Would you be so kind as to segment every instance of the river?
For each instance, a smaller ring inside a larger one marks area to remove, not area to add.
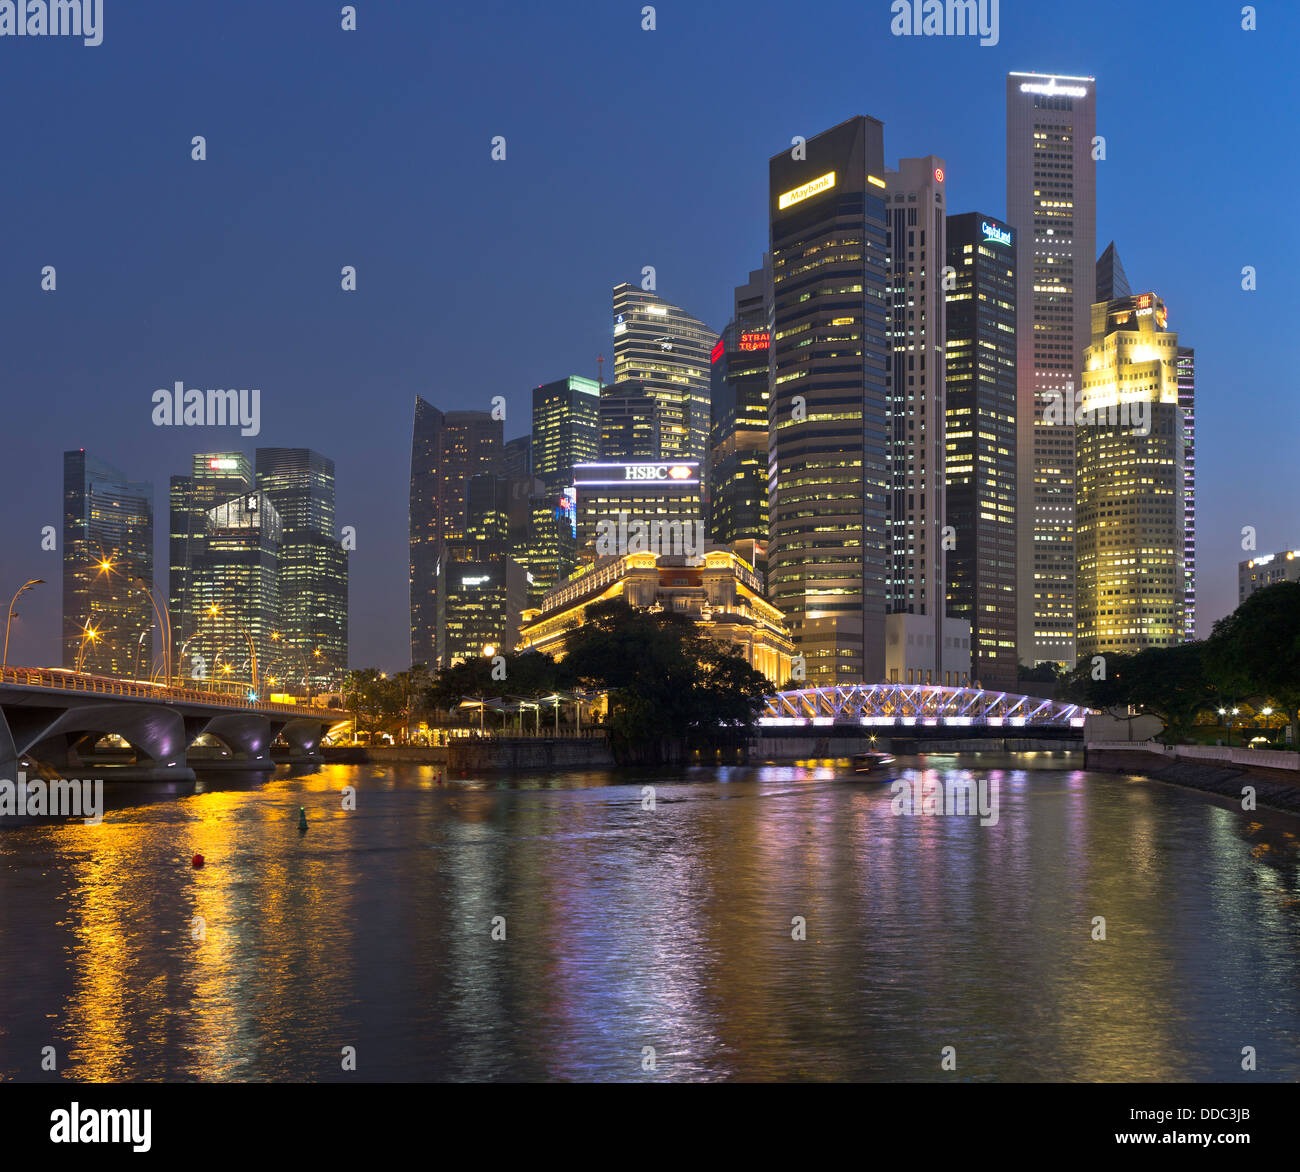
[[[685,769],[670,777],[616,773],[441,780],[436,767],[328,766],[311,775],[166,786],[114,785],[103,823],[6,820],[0,827],[0,1078],[127,1080],[1300,1080],[1300,915],[1296,823],[1238,811],[1203,794],[1136,779],[1062,768],[1059,759],[981,758],[973,775],[951,757],[899,763],[907,779],[985,781],[998,800],[997,819],[893,813],[890,787],[826,765]],[[1242,1071],[1242,1050],[1254,1046],[1259,1070]],[[42,1071],[43,1047],[52,1047],[57,1073]],[[940,1068],[945,1046],[957,1067]]]

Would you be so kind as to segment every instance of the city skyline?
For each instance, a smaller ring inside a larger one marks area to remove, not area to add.
[[[919,48],[976,70],[967,93],[987,133],[975,145],[953,118],[936,116],[935,99],[897,101],[885,79],[873,87],[838,73],[817,99],[799,98],[712,148],[723,184],[707,193],[672,194],[633,232],[581,246],[581,268],[552,237],[522,250],[533,261],[562,258],[559,300],[550,270],[538,269],[544,291],[530,296],[535,319],[514,348],[481,348],[489,324],[444,317],[424,322],[410,347],[393,347],[387,330],[398,330],[377,249],[354,232],[297,234],[287,256],[271,259],[276,287],[312,288],[289,315],[310,320],[321,354],[298,362],[296,329],[251,330],[230,304],[206,346],[195,288],[183,299],[196,319],[181,327],[161,295],[136,284],[126,303],[161,316],[163,328],[144,356],[133,330],[108,346],[101,330],[121,327],[114,308],[67,339],[65,316],[104,285],[103,254],[79,232],[64,241],[35,201],[25,209],[37,230],[32,239],[14,242],[15,263],[3,291],[6,317],[37,344],[61,329],[64,347],[14,347],[15,379],[66,398],[70,409],[45,417],[19,398],[11,406],[14,424],[33,437],[26,450],[59,453],[78,446],[156,486],[197,452],[252,449],[260,444],[305,446],[328,453],[338,462],[339,523],[357,526],[352,619],[356,659],[391,669],[405,667],[405,492],[393,475],[409,439],[410,398],[418,394],[440,409],[489,409],[493,396],[505,397],[507,440],[527,430],[527,398],[538,382],[596,373],[598,353],[611,363],[608,290],[655,264],[658,295],[720,330],[729,318],[734,284],[763,249],[763,161],[797,133],[810,135],[866,110],[889,127],[888,160],[932,150],[947,159],[950,210],[1002,211],[1002,90],[1007,72],[1055,70],[1098,78],[1098,133],[1108,135],[1108,159],[1098,165],[1098,242],[1115,239],[1136,287],[1162,289],[1170,304],[1171,326],[1198,350],[1198,600],[1201,635],[1236,602],[1233,568],[1242,558],[1240,527],[1254,526],[1259,551],[1294,547],[1285,441],[1294,437],[1294,411],[1265,373],[1284,366],[1262,323],[1281,313],[1276,299],[1285,263],[1266,227],[1216,226],[1213,258],[1189,255],[1184,240],[1197,221],[1218,224],[1195,192],[1152,183],[1161,159],[1233,116],[1231,84],[1217,110],[1196,107],[1201,118],[1167,143],[1151,143],[1125,127],[1122,111],[1155,95],[1129,52],[1089,44],[1087,28],[1121,9],[1104,5],[1078,24],[1080,45],[1047,50],[1031,16],[1006,26],[997,48],[890,38],[859,12],[859,40],[889,49],[886,77],[905,72]],[[262,388],[261,433],[244,440],[234,428],[153,428],[148,422],[150,395],[178,377],[195,386],[243,384]],[[40,528],[58,519],[58,476],[9,473],[5,568],[16,585],[34,575],[52,581],[53,555],[40,549]],[[25,596],[10,655],[17,662],[57,662],[58,591],[44,586]],[[238,272],[243,243],[227,234],[235,270],[213,273],[227,303],[244,296],[272,323],[282,321]],[[126,216],[146,255],[126,269],[155,281],[178,270],[151,250],[150,224]],[[464,143],[467,166],[491,189],[482,216],[501,198],[484,144]],[[1277,427],[1246,424],[1233,404],[1260,385],[1260,410],[1280,413]],[[358,297],[379,302],[358,311],[339,289],[337,270],[345,262],[359,265]],[[1236,140],[1243,152],[1266,137],[1271,111],[1252,110]],[[124,189],[91,216],[101,236],[132,207]],[[40,143],[24,132],[10,150],[39,172],[45,155]],[[1239,471],[1262,464],[1282,480],[1261,495]],[[371,336],[402,353],[397,367],[371,362]],[[506,168],[541,164],[511,135]],[[568,194],[565,214],[581,225],[596,202]],[[181,168],[196,166],[182,150],[179,161],[153,160],[152,167],[178,170],[171,184],[193,182]],[[58,267],[58,291],[43,294],[35,276],[46,262]],[[495,243],[482,269],[504,273],[512,264]],[[504,287],[497,285],[500,308],[479,297],[482,317],[499,319],[505,308]],[[1242,291],[1240,269],[1259,265],[1259,292]],[[207,165],[221,196],[226,178],[214,151]],[[691,231],[700,217],[728,225],[724,233]],[[690,30],[701,36],[712,26],[708,15],[690,14]],[[327,332],[362,344],[343,358]],[[155,525],[155,566],[165,565],[161,525]],[[319,255],[336,252],[340,264],[325,267]],[[59,96],[54,116],[72,115]]]

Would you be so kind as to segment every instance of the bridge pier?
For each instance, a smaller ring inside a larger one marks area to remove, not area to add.
[[[35,709],[24,709],[23,717],[15,721],[10,714],[4,714],[8,742],[0,741],[0,763],[11,771],[6,775],[14,779],[24,759],[66,777],[72,772],[81,777],[102,775],[105,780],[194,781],[194,772],[187,766],[184,722],[178,712],[164,705],[99,703],[72,706],[53,714]],[[135,761],[125,762],[100,759],[77,749],[89,739],[91,745],[107,734],[117,734],[134,749]],[[12,734],[15,722],[23,731],[16,736]]]

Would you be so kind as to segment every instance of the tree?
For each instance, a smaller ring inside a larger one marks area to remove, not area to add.
[[[356,669],[349,673],[344,686],[344,702],[347,709],[353,713],[357,729],[372,733],[404,713],[404,700],[401,688],[395,680],[390,680],[376,668]]]
[[[564,666],[584,686],[609,690],[609,734],[617,760],[654,765],[683,759],[690,748],[710,748],[751,735],[769,687],[764,676],[750,667],[738,650],[700,635],[693,619],[677,613],[634,608],[619,598],[588,607],[585,624],[567,633]]]
[[[1227,617],[1216,622],[1207,643],[1206,668],[1209,678],[1224,694],[1271,700],[1286,717],[1291,728],[1292,744],[1300,744],[1300,582],[1281,582],[1254,592]]]

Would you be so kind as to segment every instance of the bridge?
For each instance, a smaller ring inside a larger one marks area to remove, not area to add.
[[[60,669],[38,668],[6,668],[0,671],[0,779],[15,780],[20,769],[30,774],[42,771],[66,778],[96,776],[119,780],[195,780],[195,770],[271,771],[278,762],[271,754],[272,742],[282,739],[288,751],[282,759],[292,765],[319,763],[318,749],[325,731],[339,717],[338,711],[303,705],[262,702],[215,691],[115,679]],[[107,737],[120,738],[123,747],[103,747]]]
[[[781,692],[769,697],[758,723],[764,729],[819,727],[906,729],[968,728],[974,736],[985,730],[1028,729],[1082,729],[1088,708],[1036,697],[972,687],[956,687],[891,684],[829,686]]]

